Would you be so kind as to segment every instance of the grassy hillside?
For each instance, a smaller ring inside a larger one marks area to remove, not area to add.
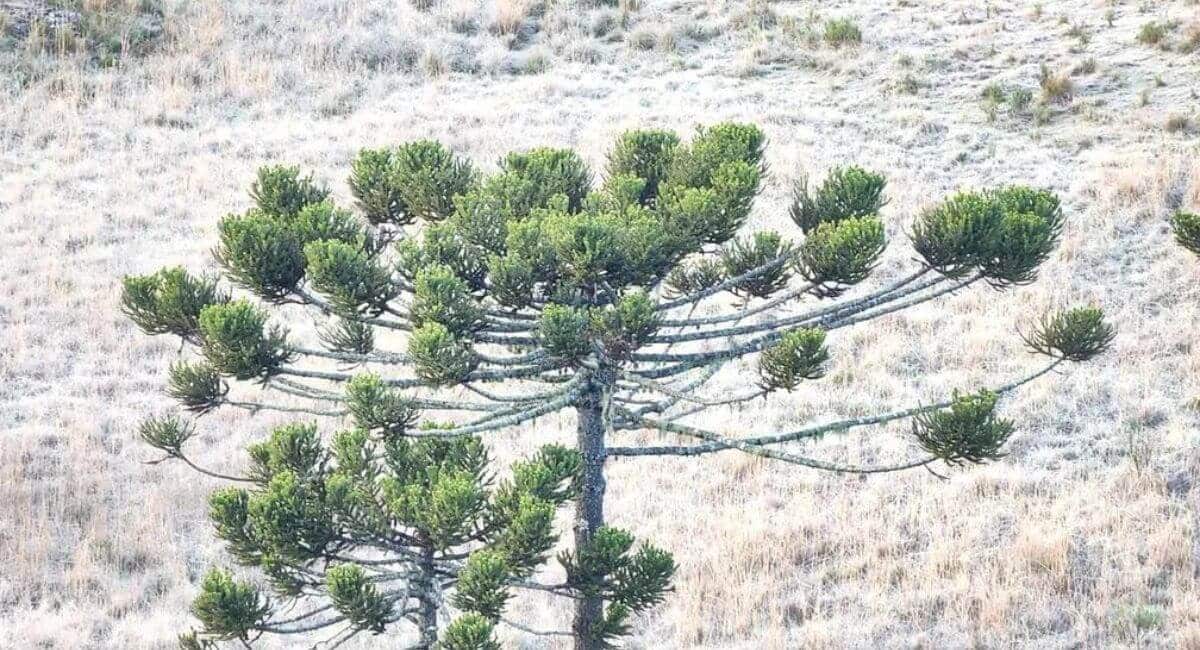
[[[1112,350],[1094,363],[1023,388],[1001,404],[1018,429],[1005,460],[983,468],[860,479],[824,475],[733,454],[698,460],[623,460],[610,464],[610,519],[674,551],[681,564],[676,591],[654,616],[638,621],[632,645],[645,648],[1014,647],[1200,647],[1200,345],[1200,260],[1172,244],[1166,218],[1176,209],[1200,210],[1200,11],[1194,0],[1015,2],[964,0],[723,1],[719,0],[429,0],[425,3],[377,0],[203,0],[155,5],[85,0],[53,6],[77,15],[54,41],[20,11],[45,12],[47,3],[0,1],[0,446],[0,647],[161,648],[191,623],[186,610],[202,570],[223,558],[205,515],[205,496],[218,485],[174,464],[152,465],[134,430],[141,416],[171,406],[161,389],[177,343],[145,337],[118,312],[119,278],[170,264],[210,267],[218,217],[247,206],[246,189],[258,165],[282,161],[309,169],[349,206],[348,163],[359,148],[434,137],[489,168],[503,152],[545,144],[576,147],[598,172],[615,134],[650,125],[689,133],[698,122],[754,121],[766,131],[770,174],[752,220],[797,237],[786,213],[793,180],[854,162],[887,174],[889,249],[873,283],[900,276],[915,264],[904,233],[915,214],[957,189],[1023,182],[1060,192],[1068,217],[1062,244],[1033,285],[1001,293],[979,287],[829,338],[834,365],[823,382],[706,421],[732,435],[904,405],[1023,374],[1037,365],[1017,333],[1049,306],[1101,304],[1120,332]],[[245,446],[280,418],[222,411],[203,418],[197,450],[208,463],[240,467]],[[894,461],[911,450],[897,428],[816,442],[823,456],[851,461]],[[572,431],[572,418],[556,416],[494,443],[501,459]],[[562,604],[522,598],[516,618],[549,629],[570,616]],[[146,38],[113,51],[81,27],[113,12],[105,36]],[[515,647],[554,647],[549,639],[512,634]],[[749,365],[729,370],[720,382],[738,386]],[[356,648],[395,647],[383,637],[360,639]]]

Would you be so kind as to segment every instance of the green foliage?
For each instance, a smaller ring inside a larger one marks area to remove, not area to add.
[[[401,189],[392,179],[393,153],[391,149],[362,149],[352,163],[352,170],[348,182],[352,193],[357,200],[357,205],[372,224],[390,223],[399,226],[412,224],[413,220],[406,212]]]
[[[477,438],[458,437],[450,440],[419,439],[414,444],[403,438],[388,440],[387,460],[393,474],[383,480],[383,493],[388,509],[397,520],[418,530],[434,549],[441,550],[469,541],[476,536],[479,523],[487,514],[488,502],[481,474],[488,458]]]
[[[377,431],[389,436],[402,435],[417,423],[418,412],[412,401],[386,385],[378,375],[371,373],[363,373],[354,377],[346,386],[346,405],[358,428],[370,431]]]
[[[575,212],[581,208],[584,198],[589,192],[592,181],[592,174],[586,164],[576,152],[568,149],[538,148],[525,152],[513,152],[504,157],[501,161],[502,170],[513,174],[536,188],[536,199],[532,202],[533,206],[545,206],[550,197],[559,194],[565,195],[568,200],[568,211]]]
[[[269,606],[257,588],[247,583],[235,581],[229,573],[216,569],[208,572],[201,583],[201,592],[192,603],[192,612],[204,626],[204,632],[222,640],[247,639],[250,633],[268,614]]]
[[[1179,211],[1172,216],[1171,223],[1176,241],[1186,249],[1200,256],[1200,215]]]
[[[283,563],[301,564],[322,556],[338,536],[337,527],[323,497],[324,491],[321,485],[289,470],[275,472],[263,489],[250,495],[247,506],[247,525],[250,536],[265,552],[268,557]],[[278,461],[299,463],[304,460],[301,456]],[[303,445],[303,439],[294,441]]]
[[[621,134],[608,156],[607,173],[610,179],[627,174],[644,180],[645,183],[638,197],[639,203],[646,206],[653,204],[658,195],[659,186],[665,177],[672,163],[673,155],[680,142],[678,136],[672,132],[661,130],[630,130]]]
[[[513,478],[492,491],[487,452],[478,438],[466,436],[450,438],[392,435],[379,440],[362,429],[339,432],[327,450],[314,424],[294,423],[277,427],[266,441],[250,446],[252,489],[225,488],[210,497],[210,515],[218,534],[238,562],[262,569],[278,592],[288,596],[324,593],[333,608],[356,627],[379,633],[394,621],[395,594],[382,585],[396,583],[397,576],[379,582],[376,563],[348,561],[347,546],[361,545],[357,540],[388,540],[389,546],[402,545],[408,555],[428,558],[437,564],[414,563],[407,588],[412,597],[439,603],[441,596],[428,590],[449,571],[459,580],[450,602],[487,620],[497,620],[509,598],[509,579],[528,576],[558,539],[553,530],[554,508],[575,496],[582,462],[576,451],[550,445],[513,466]],[[377,377],[356,376],[350,400],[386,394]],[[456,559],[464,549],[469,552],[467,565],[459,567]],[[205,634],[216,635],[222,628],[206,625]],[[490,632],[480,637],[469,633],[459,640],[489,638]],[[447,631],[443,640],[459,638]],[[364,544],[378,550],[378,542]]]
[[[752,124],[726,122],[707,127],[698,127],[696,135],[688,145],[677,148],[666,178],[667,182],[684,187],[712,187],[714,177],[720,167],[733,162],[741,162],[757,169],[760,173],[766,171],[762,161],[766,135],[756,126]]]
[[[553,529],[554,503],[515,490],[502,488],[497,495],[496,523],[501,527],[492,540],[493,546],[505,559],[512,575],[522,577],[528,576],[534,567],[544,561],[547,554],[557,540]]]
[[[298,167],[278,166],[265,166],[258,169],[257,176],[250,190],[250,196],[259,211],[266,216],[278,218],[288,218],[296,216],[305,206],[323,201],[329,196],[329,190],[316,184],[310,176],[300,177]]]
[[[391,180],[399,189],[408,215],[432,222],[444,220],[454,213],[456,196],[463,194],[477,183],[477,175],[472,164],[467,160],[456,156],[437,141],[423,140],[403,144],[394,151]]]
[[[711,186],[719,200],[719,213],[705,223],[704,243],[720,244],[731,239],[745,223],[749,215],[754,199],[758,193],[761,172],[759,168],[746,161],[735,161],[720,165],[712,175]]]
[[[1007,186],[990,192],[991,198],[998,203],[1003,212],[1011,214],[1033,214],[1045,221],[1049,230],[1057,237],[1061,231],[1064,221],[1064,217],[1059,198],[1053,193],[1047,190],[1036,189],[1024,186]]]
[[[830,44],[839,47],[845,45],[856,45],[862,42],[862,34],[860,28],[854,20],[847,18],[830,19],[825,23],[823,36],[825,41]]]
[[[389,276],[389,272],[360,249],[337,240],[323,240],[309,243],[304,248],[309,280],[315,289],[328,296],[333,307],[340,312],[348,314],[365,313],[377,315],[383,312],[388,304],[398,293]]]
[[[804,328],[790,331],[781,337],[780,341],[762,352],[759,359],[760,385],[766,390],[784,389],[790,392],[799,385],[802,380],[811,380],[821,378],[825,373],[824,363],[830,358],[825,343],[826,334],[823,330],[815,328]]]
[[[622,213],[574,213],[555,211],[544,215],[541,230],[555,267],[555,276],[583,289],[617,288],[635,284],[647,285],[665,271],[673,261],[673,251],[667,234],[652,214],[641,208],[632,208]]]
[[[1037,267],[1045,260],[1056,245],[1062,229],[1061,215],[1055,196],[1026,188],[1006,188],[986,193],[965,192],[955,195],[936,208],[921,215],[913,229],[914,247],[930,266],[947,276],[958,277],[976,268],[995,287],[1029,283],[1035,279]]]
[[[318,328],[318,335],[322,342],[328,349],[339,352],[358,354],[368,354],[375,349],[375,338],[372,326],[355,318],[346,318],[338,317],[326,326]]]
[[[847,219],[877,215],[887,201],[882,195],[887,182],[883,176],[855,166],[834,168],[815,191],[809,192],[807,177],[802,177],[795,186],[793,202],[789,211],[792,220],[808,235],[825,223],[836,223]]]
[[[609,176],[600,189],[589,194],[584,201],[583,210],[594,212],[622,212],[630,208],[638,206],[653,208],[653,201],[642,202],[647,185],[647,181],[631,174],[621,174],[614,176]]]
[[[237,300],[228,303],[211,305],[203,309],[200,316],[201,351],[211,366],[218,371],[242,380],[267,377],[272,374],[291,357],[283,331],[275,327],[268,329],[266,325],[267,314],[246,300]]]
[[[281,301],[295,290],[305,271],[305,261],[300,240],[287,224],[258,211],[251,211],[243,215],[230,215],[221,220],[218,226],[219,242],[214,254],[231,279],[242,286],[267,300]]]
[[[127,276],[123,278],[122,311],[139,327],[148,334],[174,334],[183,338],[197,336],[200,311],[207,305],[228,302],[229,298],[227,293],[219,289],[215,278],[191,276],[183,267],[164,268],[152,275],[138,276]]]
[[[590,320],[586,310],[555,304],[549,304],[543,309],[538,322],[537,338],[541,346],[549,356],[567,362],[574,362],[591,352],[590,327]]]
[[[710,188],[693,188],[671,185],[663,185],[657,200],[657,214],[664,230],[674,238],[681,253],[697,251],[703,243],[714,241],[724,241],[719,237],[726,233],[730,224],[725,220],[720,197],[716,191]]]
[[[438,650],[501,650],[502,646],[495,639],[493,633],[494,624],[486,618],[477,614],[465,614],[457,619],[444,630],[443,637],[438,646]]]
[[[511,487],[515,494],[527,495],[556,505],[560,505],[578,496],[579,480],[582,469],[582,459],[578,451],[558,445],[543,445],[531,459],[514,462]],[[505,493],[505,488],[501,488],[501,494]],[[503,498],[498,496],[498,503]]]
[[[366,250],[368,246],[368,238],[361,225],[350,211],[336,207],[331,200],[326,200],[306,205],[295,216],[286,222],[295,234],[302,247],[307,244],[324,240],[336,241],[357,250]]]
[[[995,393],[985,390],[975,394],[960,395],[956,394],[954,403],[948,408],[917,415],[913,421],[913,433],[921,448],[950,465],[961,465],[965,463],[980,463],[998,459],[1004,455],[1000,450],[1013,432],[1012,421],[995,417],[994,408],[998,397]]]
[[[602,527],[580,547],[577,555],[569,552],[562,553],[559,558],[567,573],[567,583],[586,595],[603,598],[608,604],[603,617],[589,633],[593,639],[607,645],[616,637],[628,632],[627,620],[631,614],[636,614],[660,602],[669,589],[676,567],[672,555],[645,543],[635,553],[631,553],[634,537],[621,529]]]
[[[478,329],[484,325],[483,312],[471,295],[467,283],[457,276],[450,268],[439,265],[429,265],[416,274],[410,318],[414,325],[419,327],[428,323],[438,323],[457,336],[462,336]]]
[[[1155,45],[1159,44],[1167,37],[1168,29],[1166,25],[1155,21],[1151,21],[1142,25],[1137,35],[1137,42],[1148,45]]]
[[[767,265],[772,262],[784,258],[784,262],[776,265],[770,269],[740,281],[729,290],[733,294],[739,296],[765,298],[786,286],[790,276],[788,261],[794,253],[792,246],[773,231],[760,231],[746,238],[736,240],[727,246],[721,255],[725,276],[730,279]]]
[[[616,359],[625,358],[632,352],[643,346],[657,330],[659,325],[659,318],[655,303],[644,290],[634,290],[621,297],[616,304],[593,311],[592,316],[592,328],[604,348],[606,355]]]
[[[139,426],[139,437],[147,444],[164,452],[169,456],[180,456],[182,447],[194,434],[194,429],[191,424],[174,416],[146,418]]]
[[[1077,307],[1065,311],[1043,316],[1039,324],[1030,332],[1022,336],[1028,344],[1036,352],[1069,361],[1082,362],[1097,356],[1107,349],[1115,336],[1115,329],[1105,321],[1102,310],[1095,307]]]
[[[867,278],[875,266],[886,245],[883,225],[877,217],[872,216],[850,217],[837,221],[823,223],[813,230],[798,249],[794,267],[800,275],[815,285],[822,295],[839,295],[842,287],[856,284]]]
[[[267,483],[282,473],[289,472],[302,479],[311,479],[320,474],[327,459],[315,423],[290,423],[275,428],[267,440],[249,445],[248,450],[251,460],[250,477],[261,483]]]
[[[409,225],[420,219],[430,223],[445,220],[455,211],[456,197],[469,191],[477,182],[478,176],[470,162],[455,155],[437,141],[420,140],[403,144],[393,149],[362,150],[353,163],[349,184],[359,206],[373,224]]]
[[[414,362],[416,375],[424,382],[432,386],[447,386],[459,383],[474,369],[477,363],[477,357],[468,346],[458,340],[448,328],[438,322],[428,322],[414,330],[409,340],[408,353]]]
[[[459,199],[458,207],[450,222],[458,236],[473,247],[497,254],[505,253],[506,233],[510,224],[528,218],[536,209],[549,207],[561,201],[563,211],[567,210],[569,199],[565,194],[554,194],[539,186],[534,179],[509,171],[489,177],[479,187],[468,192]]]
[[[695,251],[703,243],[723,243],[729,240],[746,221],[765,168],[762,159],[765,137],[757,127],[749,124],[724,123],[708,128],[699,128],[696,137],[686,146],[677,147],[665,180],[660,188],[659,211],[664,228],[681,242],[677,246],[681,254]]]
[[[379,591],[359,565],[343,564],[329,569],[326,575],[327,589],[334,608],[356,627],[378,633],[383,631],[392,608],[390,603]]]
[[[472,553],[459,575],[457,590],[452,599],[452,604],[460,610],[478,613],[493,622],[498,620],[511,594],[506,587],[510,576],[507,563],[501,555],[493,551],[484,550]]]
[[[186,409],[198,414],[206,413],[220,404],[228,391],[228,387],[224,384],[217,370],[207,363],[176,361],[170,365],[168,372],[168,395],[180,402]]]
[[[480,290],[485,287],[486,257],[484,249],[468,241],[462,234],[462,229],[456,221],[430,225],[422,231],[423,241],[419,244],[412,240],[405,240],[399,243],[396,248],[398,256],[397,269],[404,277],[412,281],[423,268],[433,265],[442,265],[450,268],[474,290]]]
[[[491,296],[501,305],[515,309],[520,309],[530,306],[534,299],[534,292],[539,279],[535,265],[528,259],[518,254],[509,254],[504,256],[492,255],[488,257],[487,272],[491,285]]]
[[[691,263],[687,263],[676,266],[667,276],[664,282],[669,296],[674,297],[689,295],[717,286],[725,279],[725,267],[720,259],[705,257],[698,259]]]

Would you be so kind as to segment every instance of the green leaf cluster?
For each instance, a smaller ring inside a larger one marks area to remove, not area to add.
[[[634,537],[626,531],[611,527],[601,527],[580,548],[578,554],[567,551],[560,554],[559,559],[567,574],[567,583],[587,596],[602,598],[606,603],[603,616],[588,633],[592,639],[608,646],[618,637],[628,633],[628,622],[631,617],[662,601],[677,567],[671,554],[644,542],[633,552]]]
[[[959,277],[975,269],[997,288],[1030,283],[1036,278],[1037,268],[1052,252],[1060,237],[1063,219],[1058,199],[1050,192],[1015,186],[983,192],[961,192],[920,216],[914,226],[912,236],[914,248],[931,267],[948,276]]]

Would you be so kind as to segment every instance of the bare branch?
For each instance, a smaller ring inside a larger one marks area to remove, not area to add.
[[[659,304],[657,308],[660,311],[666,311],[680,306],[692,304],[731,288],[747,280],[769,272],[789,262],[793,257],[792,252],[780,256],[762,265],[720,283],[712,287],[669,301]]]
[[[869,467],[841,465],[753,444],[737,439],[725,437],[715,433],[694,427],[671,422],[653,420],[645,418],[637,419],[645,427],[702,439],[718,445],[724,449],[736,449],[748,454],[808,467],[815,469],[840,473],[867,474],[894,472],[924,466],[938,459],[932,456],[918,460],[908,461],[899,464]],[[611,448],[608,455],[635,455],[624,453],[624,448]]]
[[[844,431],[858,427],[885,423],[948,407],[954,403],[954,399],[945,399],[939,402],[881,414],[832,422],[800,429],[792,432],[737,439],[687,446],[633,447],[632,448],[616,447],[609,448],[609,454],[614,456],[699,455],[726,450],[732,447],[725,441],[734,441],[751,445],[770,445],[821,437],[829,433]],[[1055,369],[1063,360],[1058,359],[1028,375],[991,390],[998,395],[1003,395],[1037,379]],[[637,423],[646,421],[633,412],[627,412]]]

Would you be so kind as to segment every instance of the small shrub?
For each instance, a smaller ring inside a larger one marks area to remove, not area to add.
[[[1191,53],[1200,50],[1200,22],[1191,26],[1178,48],[1181,53]]]
[[[981,94],[985,101],[996,104],[1003,103],[1006,99],[1006,92],[1003,86],[995,81],[985,86]]]
[[[847,45],[856,45],[861,43],[862,39],[862,34],[860,29],[856,22],[848,18],[830,19],[825,23],[824,32],[824,40],[828,43],[836,47]]]
[[[1077,40],[1081,46],[1086,45],[1090,42],[1090,35],[1082,24],[1075,24],[1067,31],[1067,35]]]
[[[524,61],[522,69],[525,74],[541,74],[549,70],[551,66],[551,57],[546,51],[538,49],[531,53]]]
[[[1147,45],[1158,45],[1166,38],[1168,30],[1165,25],[1157,22],[1151,21],[1142,26],[1137,36],[1138,42]]]
[[[530,9],[529,0],[497,0],[496,5],[496,12],[492,30],[499,35],[511,35],[516,34],[528,16]]]
[[[627,43],[633,49],[641,51],[648,51],[654,49],[658,38],[653,31],[645,29],[639,29],[628,36]]]
[[[1189,132],[1192,127],[1192,121],[1189,116],[1181,114],[1174,114],[1168,117],[1165,126],[1166,131],[1170,133]]]
[[[750,0],[745,11],[731,16],[730,25],[739,30],[748,30],[752,29],[763,30],[773,29],[779,23],[779,17],[770,6],[767,0]]]
[[[915,95],[925,84],[909,72],[895,82],[895,91],[900,94]]]
[[[1042,89],[1043,98],[1044,102],[1067,102],[1073,97],[1075,91],[1074,84],[1068,75],[1061,73],[1052,73],[1044,64],[1041,69],[1040,85]]]
[[[591,21],[590,30],[592,36],[598,38],[606,37],[619,29],[621,24],[621,20],[619,15],[616,11],[608,10],[596,12],[596,14]]]
[[[1097,63],[1094,57],[1090,57],[1077,64],[1072,70],[1072,75],[1086,75],[1093,74],[1097,68]]]
[[[428,77],[438,77],[443,76],[449,72],[449,66],[444,57],[441,53],[432,49],[426,49],[422,55],[420,62],[421,68]]]
[[[1010,112],[1014,114],[1022,114],[1026,112],[1032,102],[1033,95],[1032,91],[1027,88],[1016,88],[1011,91],[1008,98],[1008,104]]]
[[[1039,104],[1034,112],[1034,124],[1040,126],[1048,124],[1052,116],[1052,113],[1048,105],[1044,104]]]

